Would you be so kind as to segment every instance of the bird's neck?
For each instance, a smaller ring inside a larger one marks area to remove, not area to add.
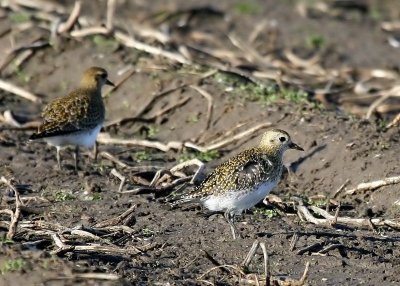
[[[256,148],[258,153],[265,155],[271,160],[278,162],[282,162],[283,155],[283,151],[281,150],[277,150],[277,149],[270,146],[260,146]]]
[[[85,77],[81,80],[79,88],[80,87],[82,89],[91,90],[99,92],[101,92],[102,84],[98,81],[92,78]]]
[[[89,95],[91,99],[102,99],[101,91],[101,87],[95,86],[97,85],[91,86],[86,85],[82,86],[82,84],[79,89],[85,94]]]

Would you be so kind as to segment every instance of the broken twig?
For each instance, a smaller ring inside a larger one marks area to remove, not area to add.
[[[362,191],[370,190],[374,190],[380,187],[393,184],[397,184],[400,183],[400,176],[396,176],[392,177],[389,177],[382,179],[366,183],[362,183],[358,184],[355,188],[343,191],[344,195],[351,195],[357,192]]]

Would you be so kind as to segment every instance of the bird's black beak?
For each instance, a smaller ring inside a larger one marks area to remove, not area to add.
[[[298,145],[292,142],[289,144],[289,148],[298,150],[303,151],[304,151],[304,149]]]
[[[107,85],[109,85],[115,87],[115,84],[111,82],[111,81],[107,79],[105,83]]]

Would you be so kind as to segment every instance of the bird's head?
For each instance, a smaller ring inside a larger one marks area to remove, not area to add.
[[[282,154],[288,149],[294,149],[304,151],[300,146],[292,142],[290,135],[286,131],[278,129],[270,129],[264,133],[262,137],[260,142],[259,147],[269,153],[278,154]]]
[[[100,90],[105,84],[108,85],[115,86],[108,78],[108,74],[106,70],[102,68],[98,67],[92,67],[88,69],[84,72],[84,73],[80,84],[81,88],[90,89],[98,89]]]

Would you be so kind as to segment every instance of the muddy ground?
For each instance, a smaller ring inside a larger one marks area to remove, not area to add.
[[[40,96],[43,103],[35,103],[0,90],[0,112],[11,110],[16,117],[26,121],[39,120],[42,105],[76,87],[82,72],[88,67],[95,65],[107,68],[111,81],[120,82],[122,72],[134,65],[135,73],[106,97],[107,123],[134,116],[156,93],[184,84],[196,83],[212,95],[214,108],[210,127],[204,132],[207,122],[207,100],[189,86],[178,89],[159,99],[141,120],[135,120],[103,129],[112,137],[144,139],[163,142],[194,140],[203,134],[203,147],[240,123],[248,123],[235,131],[242,131],[264,122],[288,131],[295,142],[304,147],[305,152],[288,151],[284,159],[291,172],[285,172],[279,185],[272,193],[281,199],[282,203],[260,204],[240,217],[238,225],[243,238],[232,241],[229,228],[222,215],[206,217],[200,208],[172,208],[161,199],[169,192],[148,191],[137,194],[121,194],[117,192],[120,181],[110,173],[113,168],[128,178],[124,191],[149,182],[155,174],[151,171],[138,173],[134,168],[124,168],[101,156],[95,163],[84,151],[80,158],[78,174],[74,171],[71,151],[62,151],[63,172],[56,169],[55,150],[42,142],[27,142],[33,128],[12,130],[7,122],[2,123],[0,137],[0,175],[12,180],[25,200],[19,228],[12,240],[6,239],[10,215],[1,214],[0,235],[0,285],[244,285],[242,278],[255,279],[253,273],[263,278],[263,258],[260,250],[242,275],[232,268],[214,267],[218,265],[240,265],[256,239],[265,244],[269,256],[270,272],[275,280],[298,279],[302,276],[306,262],[311,262],[306,285],[396,285],[400,283],[400,236],[396,230],[387,226],[351,227],[347,225],[318,226],[301,220],[293,203],[301,200],[307,205],[321,206],[333,215],[339,201],[342,205],[338,216],[370,219],[379,218],[397,220],[399,216],[399,188],[396,184],[332,198],[343,183],[348,190],[361,183],[398,175],[399,145],[399,127],[384,128],[395,114],[382,113],[367,120],[359,113],[352,113],[354,106],[334,97],[354,95],[351,88],[330,97],[330,104],[319,103],[312,93],[300,100],[287,97],[266,102],[250,96],[251,90],[239,88],[242,80],[220,73],[201,79],[210,69],[206,66],[177,64],[170,60],[125,47],[110,39],[90,37],[77,40],[66,36],[59,38],[57,44],[39,49],[17,69],[10,67],[2,71],[1,79],[18,85]],[[311,5],[309,1],[219,1],[217,5],[212,1],[123,1],[117,8],[116,24],[126,28],[134,21],[147,24],[161,30],[173,27],[172,35],[184,41],[188,29],[201,31],[215,37],[225,48],[234,49],[226,38],[228,29],[244,39],[263,18],[274,22],[280,34],[275,47],[278,51],[291,48],[304,57],[309,57],[317,45],[325,45],[321,66],[332,69],[351,68],[386,69],[398,75],[400,50],[388,44],[388,34],[381,30],[381,22],[400,19],[400,5],[395,1],[362,1],[362,9],[347,7],[335,10],[334,14],[318,12],[316,16],[301,16],[299,5]],[[243,139],[222,147],[218,151],[201,154],[188,149],[163,152],[156,149],[116,144],[99,144],[100,152],[108,152],[130,167],[153,166],[168,169],[182,161],[197,157],[206,162],[207,172],[224,160],[257,142],[264,128]],[[38,37],[49,38],[49,32],[38,24],[39,20],[33,17],[33,27],[23,29],[23,17],[8,7],[1,10],[1,30],[0,47],[4,52]],[[134,210],[127,224],[131,232],[120,230],[96,233],[101,242],[72,235],[71,229],[89,229],[130,209]],[[76,251],[54,251],[58,249],[49,233],[60,235],[75,245],[100,244],[124,249],[139,248],[138,254]],[[158,22],[159,12],[208,6],[214,9],[194,15],[188,27],[178,30],[179,16],[170,17],[167,28]],[[105,17],[106,1],[94,1],[83,5],[82,14],[101,21]],[[3,184],[1,209],[15,209],[13,192]],[[159,116],[152,116],[159,110],[186,98],[185,103]],[[35,231],[44,230],[43,234],[26,231],[21,226],[24,222],[36,223]],[[89,278],[84,273],[108,273],[116,276]],[[71,11],[72,1],[64,1],[66,11]],[[295,234],[299,237],[294,246],[289,246]],[[330,245],[337,245],[330,250],[319,251]],[[3,52],[0,61],[6,60]]]

